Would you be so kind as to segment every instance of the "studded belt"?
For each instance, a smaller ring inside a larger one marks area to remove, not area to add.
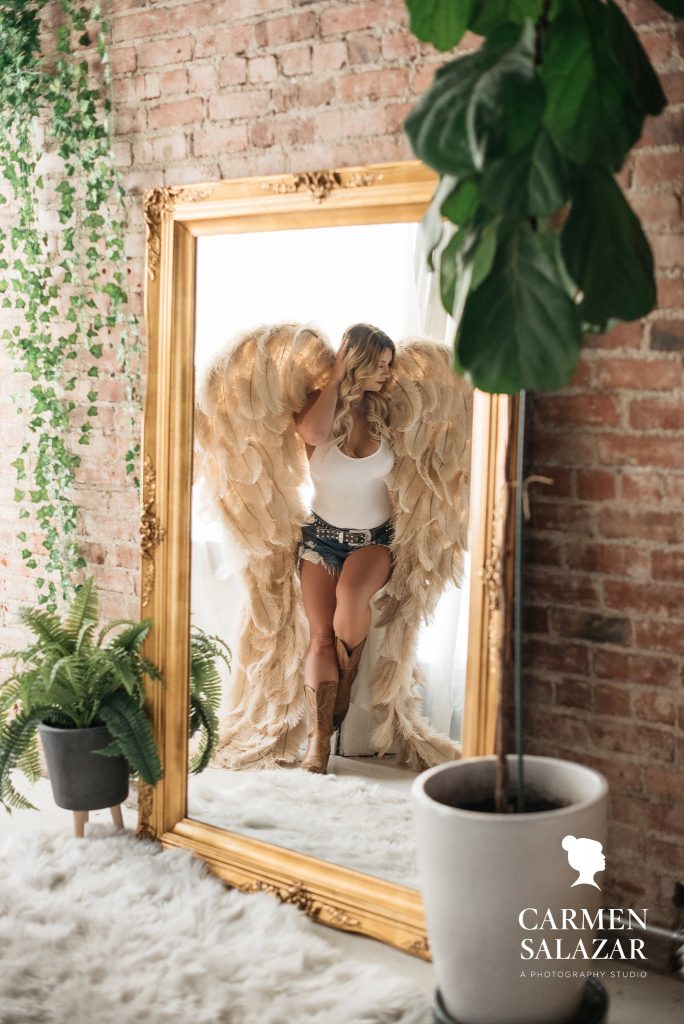
[[[333,540],[353,547],[366,545],[372,543],[373,535],[386,528],[384,524],[377,528],[361,530],[344,529],[333,526],[313,513],[313,525],[317,538]]]

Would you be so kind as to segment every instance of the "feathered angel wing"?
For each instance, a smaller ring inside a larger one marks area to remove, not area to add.
[[[229,767],[272,767],[277,760],[294,761],[303,735],[302,663],[306,648],[306,626],[293,570],[306,512],[300,490],[307,473],[305,448],[295,432],[293,414],[303,407],[307,393],[321,386],[335,357],[324,334],[306,325],[289,323],[259,327],[235,339],[213,360],[199,388],[196,411],[195,479],[204,501],[222,521],[242,557],[241,573],[246,595],[239,626],[239,644],[233,664],[233,680],[240,700],[221,726],[221,747],[214,763]]]
[[[457,756],[458,748],[449,738],[435,733],[419,709],[415,686],[425,681],[414,660],[420,622],[428,619],[449,582],[461,585],[468,527],[472,389],[451,369],[451,352],[443,343],[414,337],[397,345],[395,385],[391,393],[391,421],[396,459],[388,484],[394,507],[393,573],[377,606],[380,616],[376,624],[386,626],[370,685],[375,707],[386,715],[371,738],[383,753],[398,738],[401,758],[415,768],[426,767]]]

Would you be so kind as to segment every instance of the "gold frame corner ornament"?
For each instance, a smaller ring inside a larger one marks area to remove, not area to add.
[[[143,646],[146,655],[161,669],[166,685],[149,684],[147,704],[165,775],[155,788],[139,783],[139,835],[194,852],[227,884],[246,892],[265,892],[301,909],[319,923],[377,938],[417,957],[430,958],[420,892],[196,821],[187,816],[187,744],[190,595],[194,336],[197,239],[219,233],[419,221],[429,207],[438,178],[433,171],[417,160],[175,187],[163,186],[145,191],[144,210],[147,233],[145,289],[145,315],[148,344],[148,377],[143,430],[144,467],[141,521],[142,614],[155,622]],[[511,426],[516,399],[474,392],[471,491],[471,574],[467,680],[461,757],[494,753],[502,643],[510,597],[502,566],[510,542],[507,461],[516,439]]]
[[[206,185],[196,186],[158,186],[146,189],[143,196],[143,211],[146,228],[146,253],[147,275],[151,280],[155,279],[160,265],[162,226],[163,220],[173,218],[176,205],[182,203],[193,203],[208,198],[212,191],[212,186]]]

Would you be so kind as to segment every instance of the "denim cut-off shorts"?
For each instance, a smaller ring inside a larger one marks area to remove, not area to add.
[[[298,565],[301,558],[324,566],[331,575],[339,575],[345,560],[356,549],[374,544],[389,547],[395,535],[391,519],[369,531],[370,539],[359,543],[344,543],[335,538],[317,536],[316,524],[330,530],[342,529],[331,525],[312,512],[308,520],[302,528],[302,539],[298,549]]]

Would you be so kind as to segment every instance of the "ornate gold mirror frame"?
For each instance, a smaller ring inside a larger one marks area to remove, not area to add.
[[[419,956],[429,956],[420,892],[187,818],[187,808],[191,511],[196,239],[207,234],[421,220],[437,184],[435,174],[417,160],[312,173],[241,179],[182,187],[160,187],[146,191],[144,209],[147,227],[146,278],[147,388],[144,421],[141,538],[141,614],[154,620],[144,650],[162,669],[167,684],[148,688],[148,705],[165,775],[155,788],[139,785],[139,834],[199,854],[225,882],[246,892],[267,891],[299,906],[321,923],[374,937]],[[510,605],[501,580],[507,538],[506,463],[510,464],[515,404],[509,397],[475,393],[473,417],[471,516],[471,583],[468,666],[462,756],[494,753],[502,634]]]

